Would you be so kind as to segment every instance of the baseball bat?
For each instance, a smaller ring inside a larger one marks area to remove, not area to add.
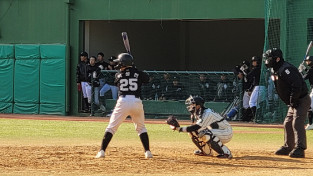
[[[305,60],[309,53],[313,45],[313,43],[311,40],[307,48],[305,56],[304,55],[304,60]]]
[[[131,54],[129,41],[128,36],[126,32],[122,32],[122,36],[124,45],[126,50],[129,54]]]
[[[305,65],[305,60],[307,56],[308,56],[311,49],[313,45],[313,43],[311,40],[307,48],[304,58],[302,62],[299,66],[298,69],[300,73],[305,74],[307,73],[305,73],[307,69],[306,63]]]

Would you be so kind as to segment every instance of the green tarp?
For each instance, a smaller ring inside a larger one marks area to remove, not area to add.
[[[1,88],[0,95],[0,113],[8,113],[33,114],[51,114],[66,115],[66,46],[62,44],[55,44],[33,45],[29,44],[9,45],[3,44],[5,45],[0,45],[0,84]]]
[[[0,98],[0,102],[8,102],[12,103],[13,101],[13,82],[14,64],[14,60],[12,59],[0,59]],[[0,107],[1,109],[1,105]]]
[[[66,75],[66,45],[41,45],[40,48],[41,59],[40,70],[40,114],[60,114],[65,115],[65,103],[66,97],[65,93]]]
[[[26,45],[15,45],[15,58],[18,59],[39,59],[40,57],[39,45],[33,45],[30,44]]]
[[[14,108],[13,113],[31,114],[37,114],[39,111],[39,71],[40,67],[39,50],[39,45],[15,45],[15,59],[16,57],[14,72]]]
[[[0,102],[0,113],[12,113],[13,111],[12,112],[13,108],[13,103],[6,103]]]
[[[14,45],[0,45],[0,96],[0,113],[12,113],[13,111],[13,84],[14,64]]]
[[[39,104],[23,103],[16,103],[14,104],[13,113],[18,114],[38,114],[39,112]]]
[[[14,45],[0,45],[0,59],[14,59]]]

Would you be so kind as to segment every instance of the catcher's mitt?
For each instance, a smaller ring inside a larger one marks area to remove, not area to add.
[[[167,120],[166,121],[167,124],[171,126],[170,127],[174,130],[176,130],[177,127],[180,127],[179,123],[176,118],[175,116],[169,116]]]

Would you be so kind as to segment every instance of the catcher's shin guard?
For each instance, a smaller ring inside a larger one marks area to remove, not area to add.
[[[189,132],[190,138],[191,136],[192,141],[197,147],[200,151],[195,151],[194,154],[197,155],[203,155],[207,156],[208,155],[212,155],[212,151],[210,146],[205,142],[204,142],[198,138],[197,134],[195,133],[197,132],[191,132],[190,134]]]
[[[218,137],[214,135],[211,131],[207,129],[200,132],[199,137],[201,136],[202,140],[206,142],[213,150],[219,154],[218,157],[231,158],[232,158],[232,156],[230,150],[224,145],[223,144]]]
[[[225,158],[232,158],[232,156],[231,152],[228,148],[227,146],[223,145],[219,138],[213,135],[211,140],[209,141],[208,142],[212,149],[218,153],[219,155],[216,157]]]

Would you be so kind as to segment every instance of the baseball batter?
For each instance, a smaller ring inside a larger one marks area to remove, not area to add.
[[[152,158],[153,156],[150,151],[149,144],[149,140],[147,130],[144,124],[144,113],[142,101],[140,98],[141,94],[141,89],[142,83],[148,83],[150,77],[145,73],[136,69],[133,65],[133,57],[127,53],[123,53],[118,56],[119,57],[113,61],[119,64],[115,67],[120,70],[115,76],[115,83],[119,90],[119,97],[117,101],[116,105],[110,118],[110,122],[106,129],[100,150],[97,154],[95,158],[101,158],[105,157],[105,152],[108,145],[121,123],[125,120],[127,116],[131,116],[131,118],[135,126],[135,128],[140,138],[144,148],[145,152],[145,158]]]
[[[190,126],[184,127],[177,127],[170,125],[171,128],[180,132],[187,132],[191,134],[192,140],[199,149],[194,152],[195,155],[212,155],[211,149],[218,153],[217,158],[226,158],[231,159],[232,157],[231,151],[224,144],[230,141],[233,135],[231,125],[221,116],[210,109],[204,107],[204,99],[198,96],[190,96],[185,102],[188,111],[191,113],[192,119],[195,117],[197,119],[196,124]]]

